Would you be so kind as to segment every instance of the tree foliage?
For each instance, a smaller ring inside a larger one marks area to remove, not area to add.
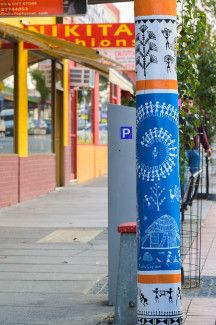
[[[209,26],[205,38],[203,41],[199,51],[198,65],[199,75],[198,74],[199,85],[196,90],[196,94],[197,102],[200,111],[204,117],[207,132],[209,140],[212,141],[215,134],[216,116],[216,37],[211,35],[211,30]]]
[[[46,80],[43,71],[42,71],[38,69],[35,69],[30,71],[30,74],[34,83],[35,83],[36,90],[39,92],[40,96],[40,101],[42,106],[45,104],[47,99],[48,99],[50,92],[50,87],[49,89],[46,85]]]
[[[199,10],[196,5],[196,0],[178,0],[181,9],[178,18],[178,49],[177,66],[177,70],[179,86],[179,93],[180,97],[183,95],[194,96],[197,87],[199,82],[198,77],[199,72],[198,69],[198,63],[199,49],[202,42],[205,36],[206,24],[206,16],[204,12]]]
[[[206,12],[211,13],[212,16],[216,17],[216,4],[215,0],[203,0],[201,1],[204,8],[205,8]]]
[[[199,86],[199,71],[198,67],[199,49],[205,37],[206,23],[206,16],[205,12],[199,10],[196,5],[196,0],[178,0],[178,5],[180,9],[177,21],[178,21],[177,29],[178,33],[177,72],[177,74],[179,89],[179,96],[181,104],[180,115],[179,135],[180,141],[180,173],[181,179],[183,182],[186,157],[185,138],[189,139],[188,143],[193,148],[194,143],[193,143],[197,128],[198,120],[197,118],[188,118],[188,114],[184,109],[185,104],[183,99],[190,96],[194,97]],[[197,113],[196,108],[194,107],[191,112],[195,117]]]

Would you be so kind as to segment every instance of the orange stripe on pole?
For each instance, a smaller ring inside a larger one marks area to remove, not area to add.
[[[177,283],[181,282],[181,274],[160,274],[156,275],[138,275],[138,283],[150,284],[157,283]]]
[[[135,3],[135,9],[134,7],[135,12],[135,16],[145,16],[154,15],[167,15],[176,16],[177,12],[176,5],[176,0],[137,0]]]
[[[136,82],[136,89],[137,91],[141,90],[150,89],[178,89],[178,87],[177,80],[141,80]]]

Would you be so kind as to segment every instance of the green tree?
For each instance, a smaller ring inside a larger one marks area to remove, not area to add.
[[[197,64],[198,64],[199,49],[202,42],[205,36],[206,26],[206,14],[202,11],[197,8],[196,4],[196,0],[179,0],[179,2],[181,9],[180,13],[178,17],[178,46],[177,67],[179,87],[179,92],[180,96],[186,95],[187,96],[194,96],[199,82],[198,75],[199,73]]]
[[[185,97],[193,96],[194,98],[199,85],[199,71],[198,67],[199,51],[201,45],[205,37],[206,27],[206,16],[205,12],[199,10],[196,5],[196,0],[177,0],[181,9],[178,18],[178,41],[177,64],[177,72],[179,88],[179,96],[181,100]],[[180,116],[181,122],[179,127],[180,143],[180,172],[181,180],[183,181],[185,169],[186,154],[185,149],[185,136],[189,137],[189,142],[193,147],[193,141],[197,127],[197,118],[188,119],[187,112],[186,114],[183,108],[180,111]],[[196,117],[197,111],[196,106],[191,113]],[[184,108],[184,101],[182,104]]]
[[[30,74],[37,91],[39,92],[40,96],[40,101],[39,114],[39,118],[41,118],[41,111],[44,111],[45,105],[48,98],[50,94],[50,88],[46,86],[46,80],[43,71],[38,69],[35,69],[30,71]]]
[[[211,29],[209,25],[207,31],[206,36],[199,50],[198,66],[199,74],[198,76],[199,80],[199,85],[196,92],[197,103],[200,111],[204,117],[206,125],[206,129],[210,143],[215,135],[216,115],[216,55],[216,37],[211,34]]]

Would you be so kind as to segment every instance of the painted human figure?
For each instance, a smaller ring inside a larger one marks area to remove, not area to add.
[[[160,290],[160,297],[165,296],[166,296],[166,291],[164,290]]]
[[[181,302],[181,290],[179,286],[177,289],[177,301],[179,299]]]
[[[144,295],[142,292],[140,295],[140,300],[143,304],[144,306],[148,305],[148,300]]]
[[[172,295],[173,291],[171,287],[168,291],[166,291],[169,296],[169,303],[172,303],[173,302]]]
[[[158,155],[158,152],[156,147],[154,147],[153,151],[152,155],[153,154],[154,159],[156,159]]]
[[[159,290],[157,287],[154,291],[153,289],[153,293],[155,293],[155,300],[158,304],[159,302]]]
[[[161,31],[163,34],[166,40],[166,49],[170,49],[169,37],[172,32],[170,29],[166,28]]]
[[[174,58],[170,55],[167,55],[164,57],[164,61],[167,65],[167,73],[171,73],[171,64],[175,63],[174,62]]]

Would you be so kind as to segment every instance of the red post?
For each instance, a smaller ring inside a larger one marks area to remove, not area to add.
[[[112,83],[110,83],[110,103],[120,105],[121,103],[121,88],[118,86]]]
[[[95,78],[94,85],[94,89],[92,89],[92,127],[93,139],[93,143],[94,145],[98,145],[99,143],[99,73],[97,72],[95,72]]]
[[[72,154],[71,161],[71,170],[72,178],[75,179],[77,178],[77,110],[78,96],[78,91],[73,89],[71,93],[71,136],[71,156]]]
[[[118,86],[116,86],[117,90],[116,88],[116,96],[117,94],[116,98],[117,96],[116,100],[116,104],[119,105],[121,104],[121,88]]]

